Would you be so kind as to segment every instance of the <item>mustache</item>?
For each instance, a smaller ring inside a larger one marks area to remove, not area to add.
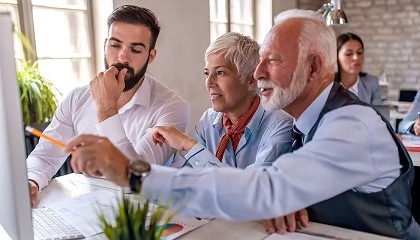
[[[134,73],[134,69],[132,67],[131,68],[127,62],[124,63],[118,62],[111,65],[112,66],[113,66],[117,68],[118,70],[119,71],[120,71],[125,68],[129,71],[128,72]]]
[[[272,82],[266,79],[259,79],[257,83],[257,87],[260,88],[277,88],[277,85],[276,85]]]

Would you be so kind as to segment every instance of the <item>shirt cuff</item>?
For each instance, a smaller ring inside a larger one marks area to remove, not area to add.
[[[31,180],[35,181],[38,185],[39,188],[38,191],[39,192],[45,187],[48,185],[48,181],[43,180],[42,178],[35,174],[31,172],[27,172],[28,180],[30,179]]]
[[[193,168],[198,167],[205,167],[208,162],[208,157],[201,156],[200,158],[195,157],[205,150],[205,148],[202,144],[198,143],[196,143],[191,149],[185,156],[185,157],[189,163],[190,163]]]
[[[196,143],[184,156],[187,160],[189,159],[204,149],[204,146],[199,143]]]
[[[414,131],[414,125],[416,123],[411,124],[408,130],[409,133],[415,134]]]
[[[126,138],[126,134],[124,129],[120,118],[118,114],[115,115],[95,125],[96,128],[99,134],[99,135],[107,137],[111,142],[116,143],[125,138]]]
[[[170,191],[173,179],[176,175],[179,169],[165,167],[153,164],[149,173],[144,179],[142,184],[141,191],[142,195],[147,197],[151,197],[154,199],[158,199],[165,202],[165,200],[170,200]]]

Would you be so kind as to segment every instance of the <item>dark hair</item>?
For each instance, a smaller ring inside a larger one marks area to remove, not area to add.
[[[150,29],[151,33],[150,47],[149,51],[155,48],[158,36],[160,32],[160,28],[158,20],[156,15],[149,9],[133,5],[124,5],[115,9],[109,16],[107,22],[108,30],[114,22],[123,22],[131,24],[135,24],[144,25]]]
[[[353,33],[348,32],[343,34],[342,34],[337,37],[337,58],[338,72],[336,73],[335,80],[336,82],[340,82],[341,80],[341,76],[340,71],[341,73],[341,67],[340,67],[338,55],[340,50],[344,44],[350,40],[354,40],[359,42],[361,44],[362,48],[363,49],[364,49],[364,45],[362,39],[357,35]],[[365,76],[366,74],[365,72],[361,72],[360,71],[359,76]]]

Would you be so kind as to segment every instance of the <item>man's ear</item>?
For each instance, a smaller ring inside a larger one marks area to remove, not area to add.
[[[255,91],[255,90],[257,87],[257,80],[255,79],[254,78],[252,73],[248,78],[247,81],[248,79],[247,85],[248,91]]]
[[[311,55],[309,59],[309,66],[310,68],[308,80],[310,81],[319,78],[320,75],[323,68],[323,64],[324,64],[323,60],[320,55],[316,54],[312,55]]]
[[[155,58],[157,53],[156,49],[152,49],[151,51],[150,49],[149,58],[148,64],[152,63],[153,62]]]

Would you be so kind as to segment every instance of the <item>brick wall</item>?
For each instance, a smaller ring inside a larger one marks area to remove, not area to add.
[[[379,76],[385,71],[389,86],[388,99],[398,99],[399,89],[420,89],[420,0],[342,0],[342,6],[349,20],[349,24],[342,26],[337,26],[333,27],[337,34],[348,32],[352,32],[357,34],[363,39],[365,46],[365,60],[364,71]],[[298,8],[317,10],[326,1],[314,0],[298,0]]]
[[[320,8],[322,6],[325,1],[323,0],[298,0],[297,3],[298,8],[303,9],[316,10]]]
[[[420,81],[420,0],[343,0],[342,3],[343,8],[349,20],[349,25],[340,27],[334,27],[337,33],[341,33],[350,31],[356,33],[363,39],[365,46],[365,63],[364,70],[375,75],[379,75],[385,71],[389,85],[388,99],[394,99],[398,98],[400,89],[418,89]]]

